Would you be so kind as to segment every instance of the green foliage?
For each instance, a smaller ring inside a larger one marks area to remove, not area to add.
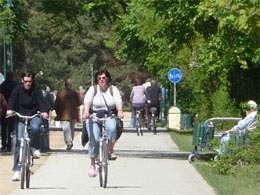
[[[185,110],[199,112],[203,120],[215,114],[225,114],[226,109],[230,115],[235,113],[234,106],[238,106],[239,102],[232,103],[235,101],[241,101],[240,95],[233,96],[231,89],[238,88],[242,84],[236,80],[230,80],[235,73],[233,69],[240,69],[245,72],[253,66],[259,68],[259,43],[260,39],[259,30],[260,6],[258,1],[224,1],[220,0],[214,1],[182,1],[154,0],[148,1],[132,0],[127,8],[127,12],[118,19],[114,26],[115,36],[113,39],[117,48],[117,53],[120,58],[134,61],[147,67],[148,71],[165,86],[170,86],[165,76],[170,68],[177,67],[183,70],[184,79],[181,83],[181,87],[178,93],[182,98],[179,103]],[[231,106],[227,103],[221,103],[221,99],[232,104]],[[225,90],[219,89],[220,86],[224,86]],[[257,83],[257,77],[252,79]],[[218,104],[214,104],[216,100]]]
[[[230,99],[230,97],[226,88],[222,86],[218,89],[216,91],[212,96],[211,101],[212,99],[212,115],[218,117],[233,117],[237,116],[239,112],[235,108],[234,104]]]
[[[247,137],[245,142],[241,145],[236,145],[238,144],[234,140],[229,143],[227,148],[227,152],[226,155],[220,156],[222,157],[218,160],[213,162],[212,165],[217,169],[220,174],[228,174],[235,173],[240,166],[249,165],[256,165],[260,163],[260,129],[258,128],[255,132],[249,133]]]

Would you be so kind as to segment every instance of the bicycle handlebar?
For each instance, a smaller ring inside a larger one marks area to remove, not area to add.
[[[94,114],[93,114],[89,116],[89,119],[92,119],[100,121],[105,121],[109,119],[110,117],[115,118],[116,118],[118,117],[114,114],[110,115],[100,118],[98,117]]]
[[[41,112],[37,112],[37,113],[31,116],[29,116],[23,115],[17,112],[13,111],[12,115],[10,116],[18,116],[20,118],[29,120],[34,118],[38,116],[42,117],[41,116]]]

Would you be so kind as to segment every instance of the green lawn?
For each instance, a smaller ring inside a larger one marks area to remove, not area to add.
[[[208,163],[196,162],[198,163],[194,163],[194,165],[199,172],[208,182],[216,191],[218,195],[259,195],[260,193],[260,165],[256,166],[248,167],[240,167],[236,174],[230,175],[219,175],[214,168],[210,167]]]
[[[169,131],[172,138],[178,146],[181,152],[182,151],[192,151],[194,147],[192,145],[192,133],[181,133],[174,131],[170,130],[172,131]]]
[[[260,165],[248,167],[240,167],[236,174],[230,175],[222,175],[218,174],[216,170],[212,167],[211,167],[209,162],[205,161],[201,161],[197,160],[194,164],[195,167],[205,180],[212,186],[219,195],[260,195]],[[173,132],[175,131],[169,131],[170,135],[179,147],[180,151],[192,151],[193,148],[192,143],[192,134]]]

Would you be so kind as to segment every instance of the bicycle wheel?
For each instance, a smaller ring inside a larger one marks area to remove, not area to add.
[[[99,148],[101,149],[100,152],[100,160],[99,173],[100,187],[106,188],[107,186],[108,170],[108,145],[107,141],[105,141],[101,144],[103,145]]]
[[[136,119],[136,128],[137,136],[141,135],[140,134],[140,127],[139,123],[140,125],[139,116],[137,116]]]
[[[151,120],[152,124],[152,130],[154,135],[157,134],[156,124],[155,119],[154,115],[153,117],[152,115],[152,122]]]
[[[27,152],[27,156],[26,171],[26,176],[25,174],[26,180],[26,188],[29,188],[30,186],[30,177],[31,173],[30,169],[31,165],[31,159],[32,157],[30,148],[29,148],[27,144],[28,149]]]
[[[21,179],[20,188],[23,189],[24,189],[25,180],[26,168],[27,151],[27,149],[28,145],[24,142],[23,146],[19,149],[23,152],[20,152],[20,155],[23,155],[19,158],[21,158]]]
[[[143,136],[142,123],[142,119],[143,118],[139,117],[139,131],[141,135],[142,136]]]

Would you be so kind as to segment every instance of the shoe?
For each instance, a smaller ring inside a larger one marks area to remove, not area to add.
[[[12,176],[12,181],[20,181],[20,171],[14,171],[13,178]]]
[[[35,151],[34,149],[33,156],[34,159],[39,159],[41,154],[40,153],[40,152],[37,148]]]
[[[66,150],[69,151],[72,149],[73,145],[74,144],[68,144]]]
[[[7,148],[8,147],[2,146],[1,151],[3,152],[7,152],[8,151]]]
[[[91,177],[96,177],[97,174],[95,168],[91,166],[89,170],[88,171],[88,176]]]
[[[116,160],[117,158],[117,157],[114,153],[110,153],[109,156],[109,160]]]

